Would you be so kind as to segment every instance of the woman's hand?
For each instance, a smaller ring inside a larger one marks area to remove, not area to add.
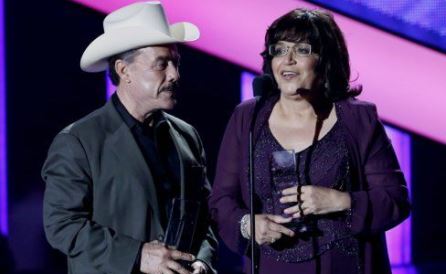
[[[207,267],[202,261],[198,261],[198,260],[191,264],[193,270],[192,274],[203,274],[207,273]]]
[[[285,218],[281,216],[277,215],[263,214],[255,215],[255,230],[256,238],[255,236],[256,241],[259,245],[266,244],[271,244],[282,237],[284,234],[290,237],[294,237],[294,232],[281,224],[290,222],[293,218]],[[250,238],[250,220],[248,220],[247,225],[247,233]]]
[[[324,214],[346,210],[351,207],[351,199],[348,193],[325,187],[308,185],[310,186],[301,186],[300,205],[305,216],[311,214],[317,215]],[[282,197],[280,200],[281,203],[298,203],[297,187],[291,187],[282,191]],[[290,215],[294,218],[302,217],[299,208],[299,204],[296,204],[284,210],[284,213]]]

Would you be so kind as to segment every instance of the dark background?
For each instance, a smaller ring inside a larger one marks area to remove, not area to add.
[[[7,268],[14,268],[13,273],[66,273],[65,258],[61,253],[52,250],[46,242],[42,225],[42,200],[44,184],[40,177],[40,170],[53,137],[64,127],[105,103],[105,79],[103,73],[93,74],[82,72],[79,67],[80,56],[89,43],[102,32],[102,22],[104,15],[74,3],[59,0],[33,1],[23,1],[5,0],[6,32],[7,92],[9,211],[9,236],[0,238],[0,274],[5,273]],[[240,73],[244,69],[217,58],[180,45],[181,56],[179,104],[173,113],[196,127],[202,138],[208,155],[209,179],[213,180],[216,157],[225,126],[233,109],[240,99]],[[444,198],[446,191],[446,147],[413,134],[412,145],[412,199],[413,203],[412,226],[413,262],[421,266],[441,264],[446,261],[446,228]],[[223,245],[220,266],[222,272],[230,272],[240,267],[241,259],[227,251]]]

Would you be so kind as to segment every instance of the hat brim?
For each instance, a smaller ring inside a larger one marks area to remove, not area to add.
[[[186,22],[181,22],[170,25],[170,36],[161,32],[147,30],[147,28],[137,27],[133,27],[123,28],[107,32],[96,38],[86,49],[82,55],[80,65],[82,70],[89,72],[99,72],[107,69],[108,64],[107,59],[115,55],[129,50],[147,46],[151,46],[178,43],[195,41],[199,38],[200,33],[197,27],[193,24]]]

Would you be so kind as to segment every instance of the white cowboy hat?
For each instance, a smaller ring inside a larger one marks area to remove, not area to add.
[[[153,1],[154,2],[137,2],[119,9],[109,14],[103,21],[104,33],[91,42],[82,55],[80,65],[82,70],[89,72],[97,72],[106,70],[108,65],[107,61],[109,57],[129,50],[146,46],[168,44],[198,40],[200,33],[198,27],[193,24],[186,22],[182,22],[169,25],[161,3]]]

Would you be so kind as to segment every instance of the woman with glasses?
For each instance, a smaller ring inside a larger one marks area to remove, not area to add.
[[[385,243],[384,232],[400,223],[409,215],[410,207],[407,188],[392,147],[378,118],[375,105],[353,98],[361,92],[361,88],[351,88],[349,84],[350,74],[349,57],[344,38],[332,15],[316,10],[296,9],[276,19],[266,32],[263,55],[263,72],[272,78],[272,87],[259,98],[246,101],[237,106],[228,124],[220,150],[215,181],[210,201],[211,215],[217,225],[221,237],[228,247],[241,254],[249,254],[250,225],[249,208],[249,152],[248,147],[250,126],[253,122],[253,169],[255,192],[255,239],[259,247],[259,273],[306,273],[361,273],[370,274],[391,272]]]

